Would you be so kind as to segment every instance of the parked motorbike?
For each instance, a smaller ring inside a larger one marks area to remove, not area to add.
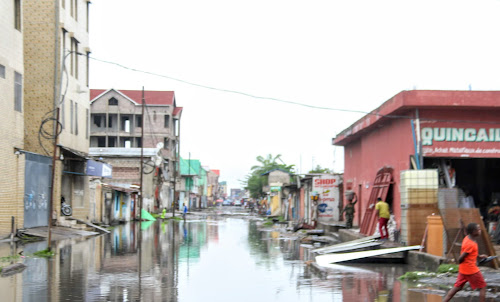
[[[72,209],[70,205],[66,203],[65,198],[63,197],[61,197],[61,213],[66,216],[71,216],[72,214]]]

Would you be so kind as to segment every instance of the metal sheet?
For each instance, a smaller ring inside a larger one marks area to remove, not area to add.
[[[328,266],[329,264],[364,258],[388,254],[420,249],[421,248],[420,244],[415,246],[401,247],[384,249],[380,249],[365,251],[346,253],[331,254],[325,255],[316,256],[316,263],[321,266]]]
[[[26,158],[25,165],[25,182],[24,205],[24,228],[29,228],[41,226],[48,226],[48,205],[51,199],[51,193],[50,189],[51,179],[51,165],[52,161],[50,157],[48,157],[32,153],[25,153]]]

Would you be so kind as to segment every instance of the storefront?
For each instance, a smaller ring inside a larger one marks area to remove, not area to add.
[[[365,214],[371,214],[369,204],[375,190],[379,190],[380,184],[374,184],[378,172],[384,169],[392,174],[383,193],[392,210],[397,226],[401,226],[402,209],[400,180],[402,171],[417,169],[434,169],[438,171],[438,188],[456,188],[466,196],[471,195],[475,205],[483,215],[494,200],[500,197],[500,111],[500,91],[403,91],[387,101],[333,138],[333,144],[344,147],[345,162],[344,181],[347,192],[355,192],[359,201],[356,207],[355,225],[362,225]]]

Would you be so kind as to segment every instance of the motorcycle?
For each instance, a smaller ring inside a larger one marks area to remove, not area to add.
[[[72,214],[72,209],[70,205],[66,203],[65,198],[63,197],[61,197],[61,213],[66,216],[71,216]]]

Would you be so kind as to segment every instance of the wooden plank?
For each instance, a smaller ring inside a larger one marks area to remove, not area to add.
[[[367,251],[354,252],[350,253],[344,253],[332,254],[316,256],[315,258],[318,265],[322,266],[326,264],[337,263],[352,260],[388,254],[420,249],[421,247],[419,244],[414,246],[400,247],[384,249],[379,249]]]

